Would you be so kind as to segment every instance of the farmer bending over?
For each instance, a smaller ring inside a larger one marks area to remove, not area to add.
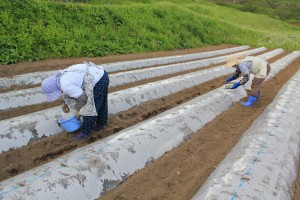
[[[251,88],[251,92],[247,102],[242,102],[242,106],[243,105],[247,107],[251,107],[255,101],[257,101],[260,95],[260,87],[263,82],[271,70],[271,68],[268,62],[258,57],[248,56],[247,57],[243,56],[238,57],[236,56],[230,56],[227,58],[227,62],[225,66],[226,67],[230,67],[237,68],[235,72],[231,77],[226,80],[226,84],[236,79],[241,75],[242,73],[243,77],[240,81],[235,83],[231,85],[227,85],[226,88],[229,89],[235,89],[241,85],[243,85],[248,81],[250,77],[250,73],[254,74],[254,78],[252,82]]]
[[[107,100],[109,80],[107,72],[102,68],[91,62],[87,63],[86,62],[82,64],[77,64],[69,67],[64,70],[58,70],[53,77],[51,76],[43,80],[42,85],[42,89],[45,94],[48,101],[51,102],[56,100],[63,96],[64,103],[63,108],[64,112],[69,112],[69,108],[79,111],[79,115],[83,116],[82,131],[73,138],[75,140],[80,140],[86,138],[90,134],[92,130],[99,130],[103,129],[107,122],[108,115]]]

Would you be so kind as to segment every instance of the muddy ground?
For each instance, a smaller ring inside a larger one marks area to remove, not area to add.
[[[286,83],[299,68],[300,64],[300,58],[286,68],[278,73],[275,77],[265,82],[261,91],[262,95],[261,100],[255,104],[253,108],[247,108],[243,107],[239,104],[235,105],[208,124],[200,130],[189,140],[180,146],[131,176],[117,188],[109,192],[102,199],[186,199],[190,199],[218,164],[238,141],[240,137],[257,117],[262,113],[264,109],[273,99],[282,86]],[[95,132],[86,140],[78,142],[70,141],[71,134],[65,133],[42,139],[31,143],[25,147],[7,152],[0,155],[0,179],[1,181],[13,176],[50,161],[75,149],[97,140],[108,136],[139,122],[150,118],[158,114],[205,93],[224,85],[225,77],[220,77],[216,79],[154,101],[148,102],[124,112],[109,117],[108,125],[106,129],[99,132]],[[63,68],[84,61],[92,61],[98,64],[105,63],[175,55],[228,48],[235,45],[222,45],[209,47],[176,51],[170,51],[110,56],[99,58],[91,58],[57,59],[31,63],[22,63],[6,66],[0,66],[0,70],[1,76],[9,76],[36,71],[42,71]],[[6,117],[1,116],[0,120],[6,119],[18,115],[24,114],[33,109],[41,110],[55,105],[59,105],[59,101],[52,105],[48,104],[43,104],[26,108],[27,112],[20,109],[6,113]],[[111,92],[138,85],[171,77],[175,75],[169,75],[161,77],[142,81],[110,89]],[[295,199],[300,199],[300,182],[298,177],[296,186]],[[273,62],[290,52],[286,52],[268,61]]]

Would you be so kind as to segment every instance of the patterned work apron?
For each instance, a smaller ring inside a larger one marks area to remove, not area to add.
[[[79,114],[83,116],[96,116],[98,115],[95,107],[93,91],[94,86],[93,79],[92,75],[90,74],[89,69],[91,67],[98,67],[97,65],[91,62],[88,63],[86,62],[85,61],[86,67],[85,75],[84,75],[82,87],[84,92],[87,96],[88,99],[87,100],[86,104],[79,110]],[[64,102],[68,105],[68,107],[74,110],[77,110],[75,109],[76,107],[77,99],[73,98],[66,94],[63,94],[63,98]],[[83,72],[80,70],[72,70],[75,71],[79,71]],[[69,71],[65,71],[63,72],[67,72]]]

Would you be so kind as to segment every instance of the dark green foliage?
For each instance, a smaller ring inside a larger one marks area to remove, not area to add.
[[[241,11],[232,14],[232,9],[220,7],[197,0],[188,0],[184,2],[177,0],[167,0],[163,1],[151,0],[138,1],[132,0],[112,0],[86,1],[64,0],[69,3],[47,0],[0,0],[0,63],[7,64],[23,61],[32,61],[49,58],[82,57],[90,57],[129,53],[190,48],[224,43],[241,44],[260,46],[280,47],[290,49],[294,49],[299,47],[298,36],[293,37],[293,33],[300,30],[295,27],[291,27],[271,19],[264,17],[264,23],[272,24],[272,37],[268,33],[271,27],[265,28],[264,24],[259,26],[260,30],[245,28],[243,22],[257,25],[257,19],[263,19],[259,16],[244,17]],[[286,34],[281,32],[283,26],[290,32]],[[220,18],[216,14],[228,13]],[[240,19],[242,24],[238,21],[233,23],[233,19]],[[298,41],[292,43],[289,41]],[[278,45],[275,41],[279,41]]]
[[[148,7],[144,5],[132,6],[128,5],[120,6],[107,6],[87,5],[67,3],[57,3],[50,1],[18,1],[2,0],[0,6],[1,13],[0,14],[1,25],[0,60],[1,64],[8,64],[26,60],[30,61],[54,57],[102,56],[110,54],[117,54],[135,52],[192,47],[202,43],[196,42],[197,38],[197,32],[180,33],[180,25],[173,30],[173,19],[163,19],[170,15],[171,10],[167,7],[168,12],[160,6]],[[164,27],[164,23],[170,24]],[[171,38],[175,38],[175,43]],[[182,18],[180,15],[176,18]],[[181,34],[181,38],[177,36]]]

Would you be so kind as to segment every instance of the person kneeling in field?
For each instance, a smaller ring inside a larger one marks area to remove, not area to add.
[[[63,70],[58,70],[53,77],[51,76],[43,80],[42,85],[42,89],[46,96],[48,103],[56,100],[63,96],[64,104],[62,108],[64,112],[69,112],[69,108],[78,111],[81,116],[83,116],[83,121],[81,131],[72,139],[76,140],[80,140],[88,137],[92,130],[99,130],[103,129],[107,122],[108,116],[107,98],[108,94],[109,77],[106,71],[102,68],[91,62],[87,63],[73,65]]]
[[[271,70],[271,68],[268,62],[258,57],[250,56],[244,57],[246,56],[229,56],[227,59],[227,64],[226,62],[225,67],[231,67],[236,68],[235,72],[231,77],[226,80],[227,85],[225,87],[228,89],[235,89],[241,85],[243,85],[247,82],[248,82],[250,77],[250,73],[254,74],[254,79],[252,80],[251,91],[250,95],[247,102],[242,102],[242,105],[248,107],[252,107],[253,103],[259,99],[260,93],[260,87],[263,82],[264,81]],[[233,84],[229,84],[231,81],[237,79],[240,75],[242,73],[243,77],[240,81]]]

